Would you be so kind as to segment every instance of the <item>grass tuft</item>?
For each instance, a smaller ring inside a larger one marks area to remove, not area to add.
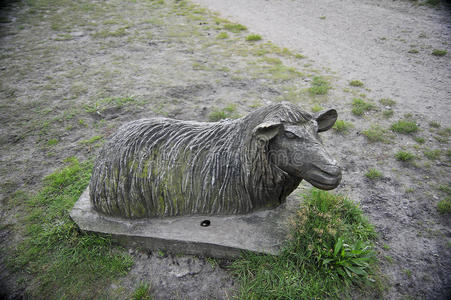
[[[324,108],[318,104],[314,104],[312,108],[311,109],[311,110],[313,113],[322,111],[323,109],[324,111]]]
[[[447,54],[447,50],[444,50],[434,49],[432,53],[431,54],[435,56],[442,57],[440,56],[445,56]]]
[[[423,144],[425,143],[425,139],[424,137],[417,136],[413,138],[415,139],[414,140],[419,144]]]
[[[92,166],[90,162],[79,163],[75,158],[69,160],[69,165],[45,178],[43,187],[38,194],[26,201],[26,211],[21,221],[25,224],[25,237],[12,252],[8,264],[14,270],[24,270],[28,273],[33,275],[34,296],[47,299],[78,298],[83,295],[95,298],[100,296],[104,289],[98,287],[108,287],[111,280],[127,273],[133,262],[129,255],[112,246],[110,238],[93,234],[81,233],[74,222],[69,218],[69,211],[89,182]]]
[[[214,108],[212,112],[210,113],[209,117],[209,121],[214,122],[224,119],[230,118],[234,119],[239,117],[238,116],[235,112],[236,112],[236,105],[234,104],[229,104],[229,105],[222,109]]]
[[[333,129],[337,132],[341,134],[348,134],[350,131],[354,126],[351,122],[349,122],[342,120],[337,120],[333,126]]]
[[[372,241],[376,235],[372,225],[366,220],[361,211],[353,202],[342,196],[314,189],[304,196],[305,200],[296,215],[291,221],[291,237],[282,250],[280,256],[261,255],[248,252],[232,264],[231,268],[240,281],[240,288],[237,295],[238,299],[310,299],[343,298],[350,297],[351,285],[356,284],[361,287],[375,287],[375,273],[376,259]]]
[[[229,36],[227,32],[222,32],[218,34],[216,38],[219,39],[225,39],[229,38]]]
[[[392,117],[394,113],[393,109],[387,109],[389,110],[384,110],[383,112],[383,116],[386,118],[390,118]]]
[[[147,283],[145,283],[141,282],[134,292],[132,296],[132,300],[152,300],[153,298],[150,293],[150,285]]]
[[[391,130],[398,133],[407,134],[413,133],[418,131],[418,125],[414,122],[409,120],[403,119],[402,119],[393,124],[392,123]]]
[[[246,37],[246,41],[259,41],[263,38],[260,35],[256,34],[252,34],[250,35],[249,35]]]
[[[381,179],[383,176],[383,174],[379,171],[373,168],[369,170],[365,175],[368,179],[375,180]]]
[[[383,98],[379,100],[380,103],[386,106],[390,106],[391,107],[395,105],[396,105],[396,101],[393,100],[389,98]]]
[[[355,87],[360,87],[364,86],[364,83],[359,80],[353,80],[349,82],[349,85]]]
[[[352,112],[353,114],[357,116],[361,116],[366,112],[370,110],[374,109],[374,105],[368,102],[366,102],[362,99],[358,98],[354,98],[353,100],[352,107],[353,105]]]
[[[311,84],[312,85],[309,89],[309,93],[312,95],[324,95],[328,93],[328,92],[331,88],[328,81],[322,77],[318,76],[315,76],[312,81]]]
[[[435,160],[439,158],[441,154],[441,150],[438,149],[432,150],[425,149],[423,153],[424,153],[424,156],[431,160]]]
[[[368,129],[362,132],[370,142],[378,142],[389,143],[390,141],[390,137],[387,133],[387,130],[383,129],[381,126],[377,125],[370,125],[372,126]]]
[[[238,33],[242,31],[246,31],[247,29],[247,27],[243,25],[239,24],[231,23],[226,23],[228,24],[224,24],[224,29],[234,33]]]
[[[442,200],[437,203],[437,209],[439,213],[444,214],[450,214],[451,212],[451,199],[450,197],[446,197],[446,198]]]
[[[415,156],[411,153],[406,151],[398,151],[395,155],[396,159],[400,160],[401,161],[405,162],[413,160]]]

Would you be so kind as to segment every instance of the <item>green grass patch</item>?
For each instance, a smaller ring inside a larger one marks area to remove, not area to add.
[[[383,105],[388,106],[390,106],[391,107],[396,105],[396,101],[393,100],[389,98],[383,98],[378,101]]]
[[[247,29],[247,27],[243,25],[234,23],[226,23],[228,24],[224,24],[224,29],[234,33],[238,33],[242,31],[246,31]]]
[[[376,259],[372,241],[376,235],[372,226],[363,215],[361,210],[353,202],[342,196],[314,189],[304,196],[304,200],[296,216],[290,222],[292,227],[290,237],[281,251],[280,256],[262,255],[248,252],[243,254],[242,258],[235,261],[231,267],[240,282],[240,287],[237,295],[237,299],[312,299],[343,298],[350,297],[351,288],[355,285],[362,287],[376,287],[377,277],[375,273]]]
[[[432,53],[431,54],[435,56],[442,57],[440,56],[445,56],[447,54],[447,50],[434,49]]]
[[[139,285],[134,292],[132,296],[132,300],[150,300],[154,299],[151,294],[150,291],[150,285],[147,283],[140,283]]]
[[[85,111],[89,113],[95,113],[100,112],[100,113],[109,108],[122,108],[122,107],[138,102],[132,97],[108,97],[99,100],[92,104],[87,104],[83,106]]]
[[[439,213],[444,214],[450,214],[451,212],[451,199],[450,197],[446,197],[446,198],[442,200],[437,203],[437,209]]]
[[[363,99],[359,98],[355,98],[353,99],[352,108],[352,113],[357,116],[361,116],[366,112],[371,110],[374,109],[374,105],[372,103],[366,102]]]
[[[351,122],[349,122],[342,120],[337,120],[333,126],[333,129],[337,132],[341,134],[348,134],[350,131],[354,126]]]
[[[252,35],[248,35],[246,38],[246,41],[258,41],[262,40],[262,37],[260,35],[256,34],[250,34]]]
[[[400,161],[406,162],[411,161],[415,158],[414,154],[411,153],[407,151],[401,151],[403,150],[399,151],[395,154],[395,158]]]
[[[400,119],[402,120],[399,120],[391,126],[391,130],[398,133],[407,134],[413,133],[418,131],[419,128],[417,124],[413,121],[405,119]]]
[[[69,211],[88,184],[93,163],[88,162],[80,163],[75,159],[70,159],[67,167],[50,175],[44,179],[44,187],[34,196],[25,202],[26,210],[20,221],[25,225],[24,239],[12,251],[8,264],[13,270],[22,271],[32,275],[32,295],[44,299],[51,299],[98,298],[104,289],[108,287],[111,280],[127,273],[133,262],[130,256],[118,248],[112,246],[111,239],[93,234],[80,233],[74,222],[69,218]]]
[[[388,119],[389,118],[391,118],[392,117],[394,113],[393,109],[387,109],[389,110],[384,110],[383,112],[383,116]]]
[[[229,36],[227,32],[222,32],[218,34],[216,38],[219,39],[225,39],[229,38]]]
[[[451,195],[451,183],[446,184],[448,185],[440,185],[438,189],[443,192],[447,194],[447,195]]]
[[[311,109],[312,112],[314,113],[319,112],[325,109],[320,105],[318,104],[314,104],[312,108]]]
[[[234,104],[229,104],[229,105],[222,109],[214,108],[212,112],[210,113],[209,117],[209,121],[215,122],[224,119],[231,118],[229,119],[234,119],[239,117],[236,113],[236,105]]]
[[[414,121],[403,119],[400,120],[395,123],[393,125],[392,123],[391,130],[394,132],[405,134],[409,134],[412,133],[417,132],[419,127],[418,126]]]
[[[413,138],[415,139],[414,140],[419,144],[423,144],[425,143],[425,139],[424,137],[417,136]]]
[[[330,89],[331,89],[330,85],[328,81],[322,77],[318,76],[315,76],[312,81],[311,83],[311,87],[308,90],[311,95],[323,95],[327,94]]]
[[[127,35],[127,31],[125,30],[129,27],[127,26],[123,27],[122,27],[115,29],[117,30],[110,31],[112,30],[102,30],[93,34],[93,37],[98,38],[118,37],[122,37],[126,35]]]
[[[47,141],[47,146],[52,147],[50,146],[54,146],[58,144],[59,140],[55,138],[51,139]]]
[[[439,158],[441,154],[441,150],[438,149],[432,150],[427,149],[423,151],[424,155],[424,156],[431,160],[435,160]]]
[[[416,54],[420,52],[416,49],[411,49],[407,52],[411,54]]]
[[[96,135],[98,136],[93,136],[92,138],[85,140],[80,141],[80,144],[89,145],[90,145],[94,144],[103,139],[103,135]]]
[[[366,173],[365,174],[365,175],[368,179],[375,180],[381,179],[383,176],[383,174],[379,171],[376,169],[372,168]]]
[[[360,87],[364,86],[364,83],[362,81],[358,80],[353,80],[349,82],[349,85],[355,87]]]
[[[391,137],[388,135],[387,130],[383,128],[379,125],[374,125],[374,124],[370,126],[370,128],[362,132],[370,142],[379,142],[388,143],[391,141]]]

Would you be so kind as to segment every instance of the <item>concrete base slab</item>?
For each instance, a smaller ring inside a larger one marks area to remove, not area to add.
[[[275,209],[264,211],[260,211],[244,215],[220,216],[190,216],[159,218],[138,220],[130,220],[110,217],[100,214],[93,209],[90,201],[88,187],[81,196],[70,213],[71,218],[76,222],[81,230],[111,235],[114,240],[127,247],[140,247],[154,251],[159,250],[176,253],[215,257],[238,257],[243,249],[255,252],[277,255],[288,232],[288,222],[297,202],[295,199],[289,197],[286,203]],[[210,225],[206,227],[201,226],[201,222],[209,219]]]

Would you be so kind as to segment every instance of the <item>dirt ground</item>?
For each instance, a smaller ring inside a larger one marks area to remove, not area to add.
[[[230,20],[246,25],[249,31],[237,32],[223,29],[226,22],[210,12],[179,1],[80,1],[55,1],[10,2],[2,5],[0,17],[0,224],[0,290],[11,299],[19,299],[33,289],[29,273],[10,273],[5,264],[8,253],[21,239],[17,215],[21,213],[21,203],[15,196],[19,190],[31,194],[38,190],[45,176],[62,167],[66,158],[74,156],[81,160],[92,158],[105,138],[124,122],[144,117],[163,116],[188,120],[208,121],[214,110],[225,110],[233,117],[246,114],[261,105],[276,101],[293,101],[309,111],[316,106],[337,108],[340,119],[354,124],[347,135],[336,131],[323,133],[325,146],[343,167],[343,181],[337,191],[358,202],[377,229],[381,272],[387,279],[386,299],[447,299],[451,294],[451,220],[449,214],[439,214],[436,203],[448,196],[451,182],[449,140],[451,85],[451,10],[444,4],[433,7],[420,5],[411,1],[290,1],[228,1],[198,0],[194,1]],[[103,288],[108,298],[127,298],[139,282],[149,282],[155,299],[227,299],[232,297],[236,281],[222,264],[203,258],[142,252],[129,249],[136,263],[128,275]],[[330,80],[332,88],[327,95],[310,95],[307,91],[314,77],[319,75]],[[415,121],[420,129],[416,134],[400,134],[389,131],[392,123],[404,118]],[[352,98],[360,98],[373,103],[373,108],[361,116],[352,115]],[[365,136],[364,131],[376,125],[383,129],[383,142],[372,142]],[[398,150],[408,151],[416,155],[412,162],[400,162],[394,156]],[[378,180],[368,179],[364,174],[373,167],[384,175]],[[248,42],[244,39],[251,31],[264,37],[261,42]],[[448,50],[445,56],[432,56],[433,49]],[[350,79],[364,82],[362,87],[349,86]],[[295,196],[310,186],[303,182]],[[391,98],[395,103],[379,102],[381,98]]]

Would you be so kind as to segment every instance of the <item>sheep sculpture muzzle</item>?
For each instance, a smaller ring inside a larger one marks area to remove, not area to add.
[[[94,208],[103,214],[131,219],[200,214],[211,215],[242,214],[261,209],[273,208],[281,204],[303,179],[320,189],[331,190],[339,185],[341,178],[341,169],[324,148],[317,133],[331,129],[337,118],[337,112],[332,109],[312,115],[289,103],[279,103],[260,108],[241,119],[216,122],[195,122],[161,118],[137,120],[124,125],[104,144],[95,163],[90,184],[90,198]]]

